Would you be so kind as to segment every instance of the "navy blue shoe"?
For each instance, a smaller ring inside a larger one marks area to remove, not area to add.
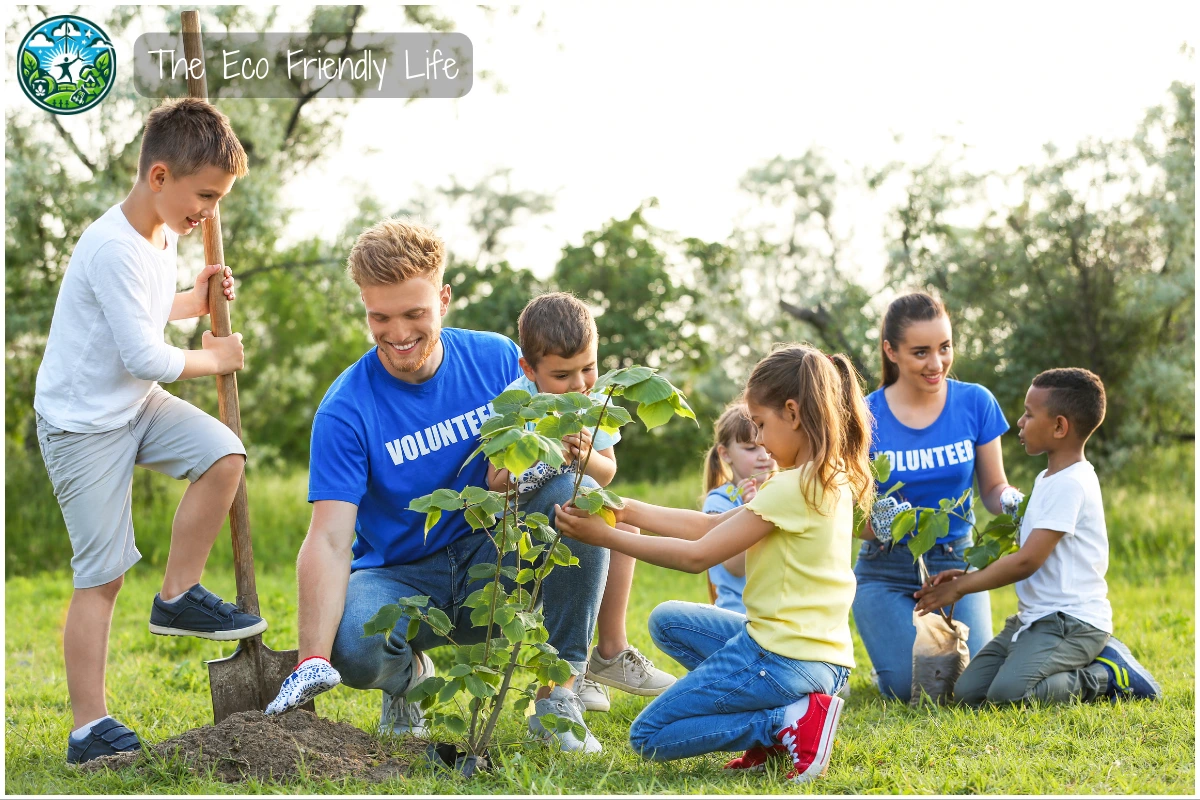
[[[160,635],[191,636],[222,641],[244,639],[260,633],[267,628],[267,622],[261,617],[241,611],[233,604],[224,601],[200,584],[196,584],[177,600],[171,603],[164,602],[159,595],[155,595],[149,626],[150,632]]]
[[[107,717],[93,726],[83,739],[78,740],[73,737],[68,737],[67,762],[71,764],[80,764],[97,758],[121,753],[141,750],[144,746],[138,736],[128,728],[113,718]]]
[[[1115,699],[1129,698],[1136,699],[1157,699],[1161,692],[1161,688],[1148,671],[1134,657],[1128,647],[1114,637],[1110,637],[1108,644],[1094,660],[1106,667],[1109,674],[1108,697]]]

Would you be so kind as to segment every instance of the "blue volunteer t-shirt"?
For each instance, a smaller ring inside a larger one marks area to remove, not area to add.
[[[714,606],[746,615],[746,610],[742,597],[746,584],[746,575],[735,576],[726,569],[723,564],[717,564],[708,569],[708,575],[717,593]],[[732,483],[727,483],[713,489],[707,494],[702,507],[703,514],[720,514],[744,504],[737,487]]]
[[[955,500],[974,485],[975,447],[989,443],[1010,429],[999,404],[988,389],[976,384],[947,380],[947,395],[944,408],[935,422],[924,429],[914,429],[900,423],[891,412],[882,388],[867,395],[866,402],[874,417],[875,427],[870,450],[871,458],[885,452],[891,460],[892,470],[888,480],[877,487],[880,495],[898,481],[905,485],[895,495],[917,507],[938,508],[941,499]],[[971,532],[966,520],[951,515],[948,535],[937,539],[938,543],[948,543]],[[973,493],[959,513],[974,522]]]
[[[445,328],[440,332],[445,356],[436,374],[422,384],[409,384],[387,373],[374,347],[340,375],[328,389],[313,420],[308,501],[339,500],[358,505],[351,570],[411,563],[471,532],[462,512],[445,513],[424,539],[424,514],[408,510],[409,501],[444,487],[459,491],[469,485],[486,486],[486,459],[477,456],[465,469],[462,464],[478,445],[479,426],[493,413],[489,402],[520,374],[518,347],[500,334]]]

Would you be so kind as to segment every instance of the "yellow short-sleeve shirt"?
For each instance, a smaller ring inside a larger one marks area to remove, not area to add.
[[[853,526],[853,495],[842,474],[839,478],[837,492],[825,493],[817,486],[818,510],[810,508],[803,494],[801,482],[811,471],[811,463],[779,473],[762,486],[747,507],[761,518],[776,525],[774,530],[746,551],[746,583],[743,599],[747,612],[749,634],[757,643],[774,653],[798,660],[824,662],[854,668],[849,616],[856,585],[850,561]]]

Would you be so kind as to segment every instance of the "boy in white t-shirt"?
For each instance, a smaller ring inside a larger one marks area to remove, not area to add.
[[[222,265],[206,265],[189,291],[176,292],[177,240],[214,217],[218,202],[247,170],[247,156],[224,115],[203,100],[168,100],[147,115],[135,182],[130,194],[92,223],[78,239],[61,284],[37,378],[34,403],[39,447],[71,540],[74,590],[63,631],[67,685],[74,719],[66,750],[69,764],[142,747],[137,734],[107,714],[105,683],[106,660],[113,609],[125,574],[141,557],[134,543],[130,489],[135,465],[191,481],[175,514],[162,588],[151,604],[150,632],[229,641],[261,633],[267,622],[224,601],[199,583],[207,557],[242,478],[246,452],[238,436],[224,424],[160,387],[158,383],[235,372],[243,367],[241,336],[216,337],[206,330],[200,350],[185,350],[167,345],[163,332],[168,321],[208,315],[210,280],[220,281],[227,299],[234,299],[232,272]]]
[[[971,705],[1020,702],[1036,698],[1048,702],[1092,701],[1103,698],[1158,698],[1160,687],[1123,644],[1112,637],[1112,612],[1107,596],[1108,541],[1099,483],[1093,468],[1084,455],[1085,442],[1103,420],[1106,402],[1102,380],[1087,369],[1052,369],[1035,376],[1026,398],[1019,435],[1028,455],[1048,454],[1048,466],[1038,477],[1019,528],[1019,550],[978,571],[947,570],[936,576],[931,584],[916,592],[918,613],[924,614],[951,604],[967,594],[1015,583],[1019,613],[1009,618],[1003,631],[979,651],[955,684],[955,699]]]

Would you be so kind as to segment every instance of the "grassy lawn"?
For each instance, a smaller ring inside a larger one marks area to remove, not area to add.
[[[779,774],[727,775],[720,770],[727,756],[717,754],[665,764],[644,763],[627,745],[628,724],[646,704],[644,699],[616,693],[610,714],[588,713],[588,722],[606,749],[600,756],[568,756],[537,746],[505,749],[500,770],[469,782],[422,773],[371,786],[359,782],[227,785],[168,765],[150,777],[129,772],[82,775],[64,764],[65,742],[71,723],[62,661],[61,632],[71,591],[68,572],[9,573],[6,583],[6,791],[10,793],[333,793],[785,793],[1193,793],[1195,778],[1194,516],[1189,474],[1178,492],[1128,487],[1108,520],[1115,547],[1109,585],[1118,634],[1157,676],[1166,696],[1158,703],[986,710],[914,709],[883,701],[869,681],[870,664],[858,640],[852,690],[827,778],[800,790],[781,782]],[[199,640],[154,637],[145,628],[151,601],[162,574],[158,558],[149,556],[128,575],[114,622],[108,683],[110,710],[152,743],[212,721],[205,660],[228,654],[233,648]],[[260,600],[271,623],[265,643],[278,649],[295,646],[295,583],[290,561],[262,557],[294,550],[304,532],[303,476],[252,483]],[[639,564],[628,624],[633,643],[677,676],[683,671],[651,646],[644,623],[652,607],[666,599],[707,600],[704,578]],[[373,730],[378,719],[380,694],[339,688],[318,700],[320,714]],[[689,505],[697,493],[694,477],[664,485],[620,487],[630,496]],[[204,581],[227,598],[235,594],[226,553],[217,552]],[[995,630],[1015,608],[1015,596],[1010,588],[992,593]],[[501,740],[518,739],[524,726],[512,715],[501,730]],[[160,500],[165,509],[174,504],[175,489],[167,483]],[[7,534],[10,551],[17,532],[10,523]],[[142,552],[164,552],[159,542]]]

